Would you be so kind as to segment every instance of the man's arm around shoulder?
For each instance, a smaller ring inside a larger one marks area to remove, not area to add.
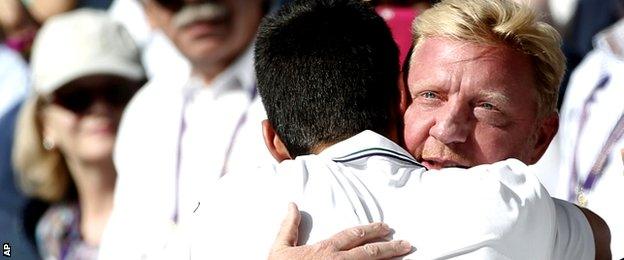
[[[586,217],[588,222],[591,227],[594,239],[595,245],[595,260],[608,260],[612,259],[610,248],[611,240],[610,230],[608,226],[604,220],[599,216],[590,210],[583,207],[579,207],[577,206]]]

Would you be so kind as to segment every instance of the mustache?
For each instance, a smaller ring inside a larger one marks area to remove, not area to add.
[[[211,21],[224,19],[229,13],[229,9],[222,3],[207,2],[199,4],[195,5],[185,5],[181,10],[176,13],[172,19],[172,24],[175,29],[180,29],[188,25],[198,21]]]
[[[446,160],[455,162],[465,167],[470,167],[476,165],[474,159],[470,155],[461,153],[452,148],[442,144],[435,144],[431,145],[427,143],[423,148],[421,155],[417,156],[419,160],[425,160],[431,158],[443,158]]]

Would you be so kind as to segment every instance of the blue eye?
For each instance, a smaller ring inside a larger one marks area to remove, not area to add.
[[[428,91],[424,92],[420,95],[426,98],[430,99],[437,98],[437,94],[431,91]]]
[[[494,106],[490,103],[481,103],[479,106],[485,109],[489,110],[493,110],[494,108]]]

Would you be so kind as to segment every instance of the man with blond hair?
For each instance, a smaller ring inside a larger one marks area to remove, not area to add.
[[[406,81],[412,100],[404,115],[404,137],[406,149],[419,161],[430,169],[438,169],[446,167],[470,167],[481,164],[491,163],[509,158],[516,158],[527,164],[534,164],[541,158],[558,129],[557,99],[559,86],[565,69],[565,60],[561,51],[559,35],[552,27],[539,21],[530,8],[507,1],[472,0],[468,1],[447,0],[417,18],[413,27],[415,46],[409,62],[406,66]],[[596,259],[610,259],[609,238],[609,229],[603,220],[591,211],[557,199],[553,199],[559,209],[568,211],[571,220],[578,224],[589,223],[594,236]],[[573,253],[564,258],[577,258]],[[566,236],[560,232],[558,239]]]
[[[491,163],[463,172],[459,169],[444,169],[422,173],[409,167],[395,168],[396,179],[385,180],[386,170],[375,163],[377,157],[387,156],[385,162],[392,165],[391,156],[377,148],[364,149],[373,136],[366,132],[325,143],[318,143],[304,153],[291,143],[299,140],[293,134],[305,127],[289,124],[291,118],[278,109],[269,109],[274,99],[293,99],[287,95],[262,92],[262,88],[278,88],[286,82],[297,82],[297,87],[317,89],[308,96],[324,95],[317,88],[331,88],[331,81],[313,74],[326,68],[307,65],[325,63],[317,61],[301,64],[303,72],[297,73],[299,67],[285,63],[298,64],[317,55],[294,55],[299,47],[314,53],[325,53],[306,45],[306,41],[297,38],[296,25],[310,30],[322,22],[303,20],[310,17],[325,17],[328,24],[334,22],[324,8],[298,6],[288,9],[266,24],[259,39],[288,36],[289,49],[277,48],[271,51],[271,40],[259,42],[256,50],[257,70],[260,88],[269,116],[270,127],[265,126],[265,143],[276,159],[284,162],[268,171],[280,173],[274,176],[264,171],[251,178],[254,185],[239,186],[236,175],[227,175],[218,191],[233,200],[226,202],[207,198],[208,212],[198,209],[203,225],[198,233],[228,241],[232,238],[248,246],[243,254],[253,252],[262,257],[257,244],[271,236],[265,227],[275,223],[275,213],[262,211],[290,199],[297,201],[306,213],[301,220],[303,231],[311,227],[311,233],[300,236],[312,242],[344,226],[383,220],[396,229],[395,238],[404,239],[418,249],[409,256],[422,259],[461,257],[485,259],[579,259],[607,258],[600,247],[595,247],[591,225],[598,217],[565,202],[548,198],[550,209],[534,211],[525,208],[510,215],[528,217],[535,214],[539,217],[526,228],[520,219],[507,219],[507,210],[489,208],[489,194],[522,204],[522,197],[509,196],[512,187],[496,189],[482,183],[469,181],[471,177],[530,180],[532,176],[504,159],[515,158],[526,164],[534,163],[541,156],[557,129],[556,111],[552,105],[556,100],[557,89],[564,67],[556,32],[547,25],[537,22],[532,10],[508,1],[448,0],[424,13],[415,24],[416,42],[408,70],[407,81],[411,99],[396,104],[404,111],[404,144],[408,151],[430,169],[449,167],[464,168]],[[286,252],[287,246],[272,250],[272,258],[312,256],[321,251],[318,246],[293,248],[299,253]],[[277,246],[297,243],[297,235],[281,233]],[[307,109],[291,103],[287,108],[295,118]],[[308,116],[323,121],[328,113],[314,109]],[[513,177],[500,175],[501,166],[519,174]],[[286,71],[295,75],[270,76],[271,72]],[[345,66],[326,66],[335,74]],[[335,60],[350,51],[325,56]],[[488,219],[486,226],[473,223],[475,219]],[[371,255],[384,255],[372,244]],[[392,146],[385,146],[403,156],[402,149]],[[324,244],[342,245],[346,243],[337,239]],[[325,34],[348,36],[323,28]],[[225,246],[207,254],[222,251],[233,252]],[[334,42],[328,52],[335,51],[340,44]],[[309,36],[322,43],[321,36]],[[483,199],[465,200],[475,195]],[[233,205],[249,205],[241,210]],[[345,78],[356,74],[342,72]],[[326,172],[331,172],[329,179],[323,179]],[[255,212],[252,219],[244,212]],[[445,180],[443,187],[435,180]],[[241,195],[243,190],[254,197]],[[522,233],[526,229],[540,232]],[[321,75],[336,75],[321,71]]]

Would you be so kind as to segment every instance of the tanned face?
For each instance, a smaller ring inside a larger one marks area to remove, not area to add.
[[[411,154],[429,168],[434,169],[445,167],[468,167],[480,164],[491,163],[509,158],[516,158],[528,164],[536,162],[542,155],[557,129],[557,115],[538,119],[537,106],[537,92],[530,58],[526,55],[502,45],[481,45],[443,38],[427,38],[416,47],[411,58],[411,64],[407,80],[411,101],[404,116],[405,125],[404,136],[406,147]]]
[[[258,26],[264,13],[263,6],[263,0],[215,0],[211,1],[203,0],[145,0],[145,7],[152,23],[163,30],[181,52],[191,61],[195,69],[208,71],[212,70],[219,71],[225,67],[248,47],[253,40]]]

